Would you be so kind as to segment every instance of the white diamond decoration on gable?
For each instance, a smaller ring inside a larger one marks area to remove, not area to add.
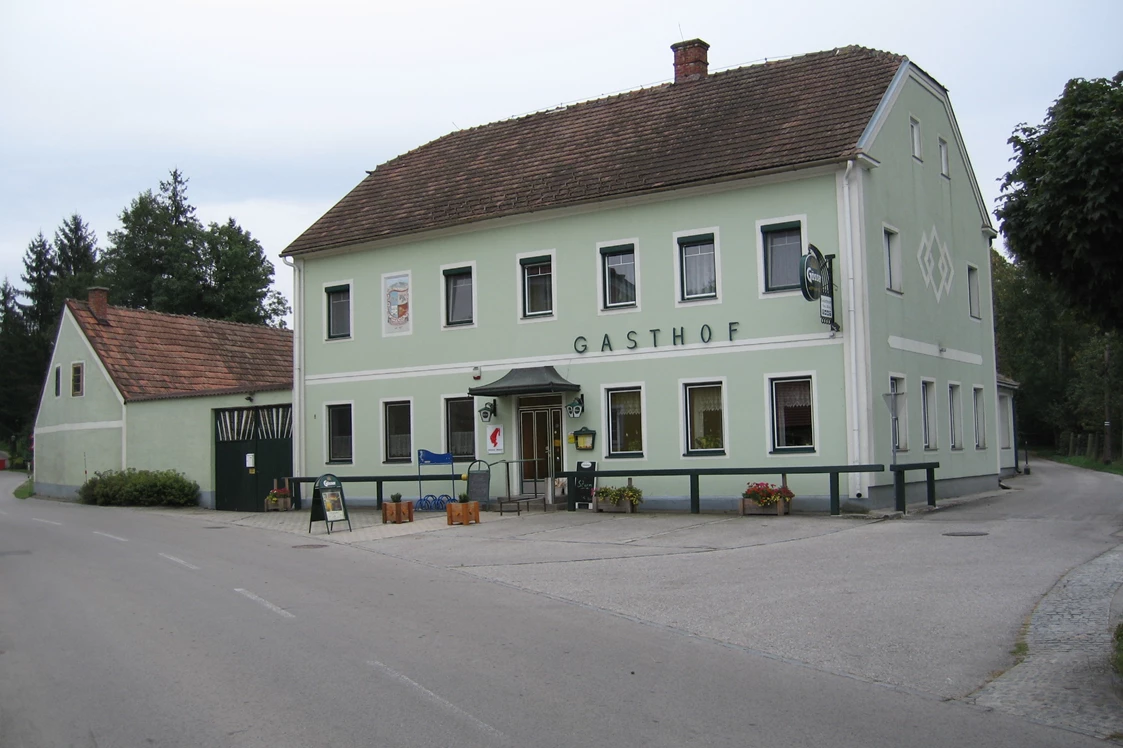
[[[945,296],[950,295],[954,273],[954,264],[947,246],[939,240],[935,227],[933,227],[931,234],[924,234],[917,254],[920,270],[926,286],[932,288],[938,303]]]

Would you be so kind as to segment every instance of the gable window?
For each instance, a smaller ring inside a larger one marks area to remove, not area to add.
[[[607,413],[609,438],[608,457],[643,457],[643,425],[642,392],[640,388],[607,390]]]
[[[938,139],[940,162],[941,174],[946,177],[950,177],[950,172],[949,151],[947,141],[942,138]]]
[[[353,452],[352,404],[340,404],[338,405],[327,405],[328,463],[352,463]]]
[[[949,384],[949,417],[951,449],[962,449],[963,444],[962,429],[962,414],[961,391],[960,385],[956,384]]]
[[[936,410],[935,399],[935,382],[927,380],[922,380],[921,387],[922,429],[924,448],[932,450],[937,448],[937,443],[935,417]]]
[[[912,156],[918,160],[922,160],[922,147],[921,126],[919,120],[910,117],[910,138],[911,142]]]
[[[636,285],[636,270],[634,245],[630,244],[600,248],[602,267],[604,305],[605,309],[635,306],[637,302]]]
[[[979,289],[979,272],[977,268],[968,265],[967,273],[969,292],[969,308],[971,317],[977,319],[981,319],[981,315]]]
[[[886,227],[883,231],[883,244],[885,260],[886,286],[888,290],[901,294],[903,287],[902,282],[903,268],[901,257],[900,238],[897,231]]]
[[[384,402],[383,407],[385,462],[410,462],[412,449],[411,442],[412,437],[411,426],[411,403],[408,401]]]
[[[473,397],[450,399],[445,401],[446,413],[446,450],[452,453],[454,459],[475,460],[475,410]]]
[[[460,267],[443,270],[445,289],[445,326],[452,326],[473,324],[474,318],[473,278],[471,266]]]
[[[890,376],[890,393],[893,405],[891,411],[891,435],[893,447],[897,451],[907,451],[908,443],[907,396],[905,388],[905,381],[904,377]]]
[[[686,448],[687,454],[724,454],[723,410],[722,383],[685,384],[685,395],[687,443]]]
[[[80,363],[73,363],[71,371],[71,397],[82,397],[84,393],[84,364]]]
[[[540,316],[552,314],[553,310],[553,285],[552,256],[529,257],[520,259],[522,275],[523,293],[523,308],[522,312],[524,317]]]
[[[799,270],[802,253],[802,242],[801,227],[798,222],[765,226],[761,227],[763,242],[765,282],[765,291],[791,290],[799,288]]]
[[[54,372],[54,393],[55,397],[59,397],[61,394],[61,366],[56,366]]]
[[[814,448],[811,377],[803,377],[788,379],[774,379],[770,381],[772,418],[773,451],[807,451]]]
[[[975,444],[977,449],[986,449],[986,420],[984,406],[983,388],[976,386],[973,390],[973,412],[974,422]]]
[[[338,285],[325,288],[327,315],[327,339],[338,339],[349,338],[351,334],[351,310],[350,285]]]
[[[717,270],[715,246],[713,233],[693,236],[679,237],[680,299],[684,301],[717,297]]]

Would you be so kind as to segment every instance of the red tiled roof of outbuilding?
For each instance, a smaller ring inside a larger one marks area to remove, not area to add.
[[[734,69],[678,83],[670,83],[451,133],[381,165],[293,242],[282,254],[295,255],[536,211],[633,196],[845,159],[855,155],[858,141],[906,57],[854,46]]]
[[[291,389],[293,365],[293,335],[290,330],[110,306],[106,306],[104,319],[99,320],[86,301],[67,300],[67,306],[126,401],[135,401],[229,393],[256,392]]]

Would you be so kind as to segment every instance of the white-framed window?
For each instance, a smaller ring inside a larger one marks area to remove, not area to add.
[[[946,177],[950,178],[950,168],[949,149],[948,142],[942,137],[938,139],[941,174]]]
[[[934,450],[938,448],[937,433],[937,424],[936,385],[935,381],[927,379],[921,379],[922,434],[924,448],[928,450]]]
[[[800,284],[799,269],[803,251],[802,229],[799,222],[778,223],[761,227],[762,236],[765,288],[766,292],[798,289]]]
[[[815,427],[814,396],[811,375],[802,376],[776,376],[768,379],[771,417],[771,438],[772,452],[810,452],[815,450]]]
[[[1011,449],[1013,445],[1012,426],[1012,401],[1010,395],[999,395],[998,399],[999,409],[999,449]]]
[[[901,246],[899,232],[894,228],[883,224],[883,250],[885,265],[886,289],[898,293],[903,293],[903,266],[901,256]]]
[[[54,394],[56,398],[61,396],[61,365],[56,365],[54,372]]]
[[[325,403],[325,464],[348,464],[353,462],[353,403]]]
[[[339,340],[351,338],[353,317],[351,299],[351,293],[352,281],[337,281],[324,284],[325,302],[325,325],[324,332],[326,340]]]
[[[638,261],[635,240],[623,242],[598,245],[598,260],[600,268],[600,309],[605,310],[628,309],[638,307]]]
[[[986,418],[984,396],[984,389],[980,386],[973,387],[973,413],[975,444],[977,449],[986,449]]]
[[[907,393],[905,384],[906,380],[903,375],[890,375],[889,384],[891,415],[891,436],[892,444],[897,452],[908,451],[908,412]]]
[[[720,249],[716,227],[675,233],[675,264],[677,291],[676,304],[680,305],[693,302],[719,300],[721,291]]]
[[[476,456],[476,440],[475,436],[476,412],[473,397],[451,397],[444,400],[445,439],[446,451],[452,453],[454,460],[474,460]]]
[[[556,298],[556,253],[553,249],[544,251],[524,253],[517,256],[518,266],[518,313],[520,321],[534,321],[554,318],[556,314],[555,302]]]
[[[644,451],[646,426],[644,410],[644,393],[642,384],[622,384],[604,386],[606,429],[608,436],[606,445],[605,458],[644,458]]]
[[[957,383],[949,383],[948,392],[949,414],[949,431],[950,445],[952,449],[962,449],[963,445],[962,422],[962,407],[961,386]]]
[[[405,463],[412,462],[412,401],[408,399],[383,399],[381,403],[383,422],[383,462],[388,463]]]
[[[83,397],[84,393],[84,362],[74,362],[71,366],[71,397]]]
[[[912,156],[919,161],[922,161],[922,141],[921,124],[919,120],[914,117],[910,117],[909,125],[910,127],[910,136]]]
[[[476,295],[474,286],[475,270],[475,262],[462,264],[441,266],[443,289],[441,296],[441,316],[444,327],[474,327],[476,323]]]
[[[726,451],[724,381],[719,380],[682,381],[684,447],[685,455],[702,456],[725,455]]]
[[[975,319],[981,319],[980,293],[979,284],[979,272],[977,267],[968,265],[967,271],[967,275],[969,291],[969,306],[970,316]]]

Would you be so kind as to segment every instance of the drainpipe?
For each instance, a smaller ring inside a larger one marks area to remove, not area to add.
[[[293,387],[292,391],[293,401],[293,470],[295,475],[302,475],[305,470],[304,450],[305,430],[303,360],[303,327],[300,322],[303,309],[303,292],[302,263],[297,264],[290,257],[282,257],[282,261],[293,270]]]
[[[850,439],[851,445],[852,465],[861,463],[860,436],[861,415],[859,411],[858,387],[865,385],[858,377],[858,341],[859,331],[856,325],[856,287],[850,192],[850,176],[854,167],[854,160],[848,160],[843,179],[844,218],[845,224],[847,288],[847,321],[851,344],[849,348],[849,373],[852,384],[850,394],[850,406],[853,417]],[[853,498],[861,486],[861,476],[852,473],[850,481],[850,493]]]

